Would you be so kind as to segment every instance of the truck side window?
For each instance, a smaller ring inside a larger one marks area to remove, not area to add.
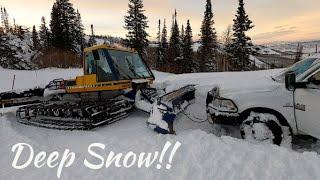
[[[316,73],[318,74],[315,74],[314,78],[319,81],[320,81],[320,72]]]
[[[312,77],[315,84],[320,86],[320,71],[318,72],[314,75]]]
[[[313,84],[318,85],[320,86],[320,71],[318,72],[314,75],[313,75],[311,79]]]

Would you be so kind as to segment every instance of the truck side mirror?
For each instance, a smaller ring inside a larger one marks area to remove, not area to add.
[[[285,76],[285,83],[286,89],[290,91],[294,91],[296,87],[296,76],[294,72],[292,71],[290,72],[288,72]]]

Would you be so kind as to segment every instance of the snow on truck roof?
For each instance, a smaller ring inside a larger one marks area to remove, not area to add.
[[[97,45],[90,47],[84,49],[84,52],[88,52],[99,49],[103,49],[114,50],[123,51],[133,53],[137,53],[137,51],[133,49],[124,47],[120,45],[111,45],[103,44],[101,45]]]

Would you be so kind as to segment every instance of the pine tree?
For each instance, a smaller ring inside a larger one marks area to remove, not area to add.
[[[17,27],[16,22],[14,17],[13,22],[13,34],[15,34],[16,36],[17,32]]]
[[[5,20],[4,22],[5,17],[3,8],[1,5],[1,24],[4,28],[5,30]]]
[[[183,42],[183,53],[184,67],[184,73],[189,73],[193,72],[194,66],[192,55],[193,53],[192,45],[193,45],[192,34],[192,30],[189,19],[187,22],[187,26],[186,28],[184,37]]]
[[[81,50],[81,53],[84,47],[84,41],[85,43],[84,36],[84,27],[82,23],[81,13],[80,15],[79,10],[77,10],[76,15],[75,24],[76,28],[75,31],[75,35],[76,41],[78,45]]]
[[[9,15],[6,9],[7,8],[4,8],[4,12],[5,18],[4,17],[5,28],[7,33],[12,31],[10,31],[11,26],[10,28],[9,17]]]
[[[157,52],[157,57],[156,68],[159,70],[164,67],[164,47],[162,46],[162,42],[161,25],[161,21],[159,18],[158,26],[157,39],[158,43]]]
[[[39,49],[40,45],[38,33],[35,26],[33,26],[32,35],[33,49],[35,50]]]
[[[234,21],[233,30],[234,31],[233,36],[232,42],[229,48],[229,53],[232,55],[231,66],[233,70],[249,70],[250,61],[249,60],[249,56],[252,52],[252,48],[251,47],[253,46],[250,37],[246,35],[246,32],[253,28],[252,21],[251,21],[246,13],[243,0],[239,0],[239,6],[237,11],[236,18],[232,21]]]
[[[163,55],[163,59],[162,60],[163,64],[160,69],[161,70],[165,71],[166,70],[167,60],[168,56],[167,53],[169,45],[168,42],[167,32],[166,19],[164,19],[163,28],[162,27],[161,38],[161,42],[160,40],[161,48],[161,54]]]
[[[58,48],[75,51],[77,51],[77,41],[76,34],[77,30],[76,21],[76,14],[75,10],[69,0],[56,0],[56,1],[53,6],[51,14],[51,20],[50,25],[52,33],[52,45]]]
[[[180,38],[182,42],[184,40],[185,32],[185,31],[183,23],[181,29],[181,33]]]
[[[162,42],[161,41],[161,21],[159,18],[158,22],[158,26],[157,39],[158,43]]]
[[[207,0],[206,3],[206,9],[204,15],[204,19],[202,23],[201,32],[201,45],[199,49],[200,59],[201,60],[200,65],[200,70],[203,72],[211,72],[215,71],[216,62],[217,46],[217,37],[215,28],[213,26],[214,24],[212,7],[211,0]]]
[[[39,31],[40,41],[40,46],[41,44],[42,48],[46,48],[50,46],[51,40],[50,42],[51,35],[50,31],[47,26],[45,17],[42,17],[41,19],[41,23]]]
[[[127,11],[128,15],[126,16],[125,17],[125,28],[128,32],[126,36],[126,42],[127,46],[133,48],[138,51],[139,54],[143,56],[145,55],[145,49],[148,47],[149,41],[147,40],[148,34],[146,31],[148,21],[146,16],[144,14],[145,10],[142,8],[144,8],[143,1],[141,0],[129,0],[129,5],[128,3],[129,10]]]
[[[9,33],[10,31],[9,16],[9,15],[5,7],[1,7],[1,21],[6,33]]]
[[[177,21],[177,11],[175,11],[175,14],[173,16],[173,21],[171,31],[171,35],[169,43],[168,53],[169,57],[169,61],[173,62],[176,61],[177,61],[177,59],[181,57],[181,41],[180,36],[179,29]]]
[[[303,45],[302,45],[299,43],[298,43],[295,57],[295,63],[299,62],[299,60],[300,62],[303,55]]]
[[[161,42],[161,46],[165,49],[163,50],[167,50],[168,46],[167,30],[166,22],[165,18],[164,20],[163,29],[162,28]]]

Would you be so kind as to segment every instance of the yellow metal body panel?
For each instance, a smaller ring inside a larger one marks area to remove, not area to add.
[[[93,85],[97,83],[97,79],[96,74],[90,74],[92,75],[87,75],[76,77],[76,85],[80,86],[87,85]]]
[[[114,81],[116,82],[111,82],[99,83],[91,85],[83,85],[67,86],[66,89],[67,93],[79,93],[92,92],[111,91],[123,90],[131,88],[131,81]]]
[[[66,92],[69,93],[79,93],[92,92],[111,91],[124,90],[132,88],[132,84],[131,80],[109,81],[111,82],[97,82],[97,79],[95,74],[91,74],[93,75],[89,75],[81,76],[77,77],[75,81],[77,83],[73,86],[66,86]],[[150,84],[154,83],[152,79],[148,79],[149,83]]]

